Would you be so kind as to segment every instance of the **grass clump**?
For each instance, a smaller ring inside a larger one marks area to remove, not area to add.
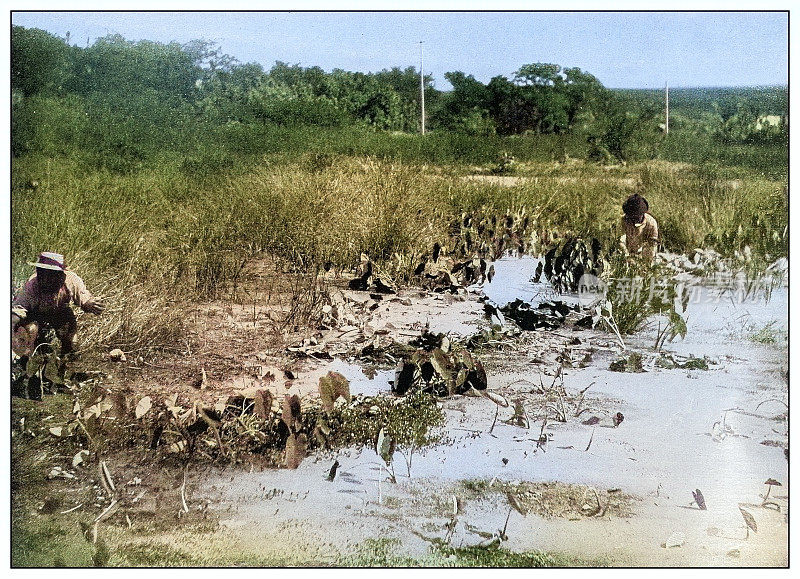
[[[12,568],[53,567],[92,567],[95,548],[84,540],[77,523],[70,525],[72,520],[61,521],[54,517],[31,516],[16,510],[12,510],[10,563]]]
[[[752,328],[748,338],[751,341],[756,343],[768,345],[777,343],[780,339],[785,339],[785,332],[775,328],[777,321],[773,321],[766,324],[761,328]]]
[[[516,552],[502,548],[495,542],[487,546],[451,547],[439,547],[439,555],[444,558],[448,558],[448,564],[457,567],[515,568],[571,567],[597,567],[606,565],[596,561],[588,561],[567,555],[534,551]]]
[[[201,560],[186,551],[167,544],[155,541],[146,541],[142,542],[130,542],[121,544],[115,549],[113,562],[115,566],[128,567],[176,567],[197,566],[202,564]]]
[[[366,446],[374,446],[381,429],[394,440],[398,446],[416,448],[433,444],[439,439],[438,428],[444,424],[444,415],[434,395],[417,389],[405,396],[399,398],[383,396],[375,397],[360,403],[339,406],[329,413],[308,413],[304,418],[304,422],[319,438],[320,430],[329,431],[329,435],[325,437],[323,444],[334,449],[353,445]]]
[[[356,554],[342,558],[337,562],[337,566],[348,567],[467,567],[490,568],[531,568],[554,567],[595,567],[608,566],[608,562],[601,560],[586,560],[564,554],[535,551],[516,552],[503,548],[494,542],[486,546],[451,547],[440,542],[432,546],[429,554],[419,557],[413,557],[399,552],[402,545],[398,538],[367,539],[358,546]]]
[[[644,372],[641,353],[631,353],[627,358],[623,358],[613,361],[609,366],[609,371],[620,372],[640,373]]]
[[[394,538],[381,538],[379,539],[368,539],[359,544],[354,555],[343,557],[337,562],[337,566],[348,567],[404,567],[421,566],[420,562],[410,557],[397,554],[397,551],[401,544],[401,540]]]

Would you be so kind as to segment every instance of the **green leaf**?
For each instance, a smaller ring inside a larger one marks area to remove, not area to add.
[[[757,524],[753,516],[747,511],[739,507],[740,512],[745,521],[746,525],[756,533],[758,529]]]
[[[60,375],[60,364],[57,358],[51,357],[49,361],[45,365],[43,373],[44,378],[48,380],[54,384],[64,384],[64,381]]]
[[[462,389],[466,381],[468,374],[468,370],[465,368],[461,368],[458,373],[455,382],[455,386],[457,391]]]
[[[671,330],[673,337],[679,335],[683,338],[685,338],[687,331],[687,327],[685,319],[679,314],[673,310],[670,314],[669,318],[671,326]]]
[[[434,369],[441,377],[449,387],[451,386],[453,381],[452,370],[452,364],[445,353],[440,348],[435,348],[432,353],[430,361],[434,368]]]
[[[391,464],[395,448],[395,444],[391,437],[386,435],[384,427],[379,432],[376,448],[376,453],[383,459],[387,466]]]
[[[44,365],[46,361],[44,356],[40,354],[36,354],[36,355],[29,357],[26,367],[26,373],[29,378],[35,376]]]

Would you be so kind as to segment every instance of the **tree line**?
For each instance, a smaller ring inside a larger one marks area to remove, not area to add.
[[[246,138],[250,127],[358,127],[381,131],[412,133],[420,131],[420,74],[413,66],[365,73],[307,67],[278,62],[268,70],[255,63],[240,63],[210,42],[197,40],[185,44],[127,40],[118,34],[103,37],[83,49],[43,30],[11,27],[12,152],[16,157],[33,151],[51,155],[80,151],[102,165],[134,166],[157,151],[188,151],[211,139],[220,130]],[[640,144],[656,140],[662,103],[643,94],[609,90],[591,73],[546,62],[523,65],[511,78],[498,75],[485,84],[460,71],[446,73],[451,91],[438,91],[430,74],[423,78],[428,129],[480,136],[580,133],[589,145],[589,155],[599,159],[626,159],[646,149]],[[749,128],[755,111],[751,107],[721,120],[739,131],[728,130],[728,136],[744,141],[751,135],[741,133],[742,118]]]

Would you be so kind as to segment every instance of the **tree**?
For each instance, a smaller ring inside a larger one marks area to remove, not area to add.
[[[646,107],[630,110],[623,100],[609,95],[599,113],[598,118],[592,125],[587,139],[591,146],[590,156],[597,160],[611,161],[610,156],[619,161],[623,161],[652,156],[658,135],[655,111],[651,107]]]
[[[205,118],[215,123],[242,122],[256,121],[251,101],[252,95],[268,82],[268,78],[261,65],[252,63],[241,65],[235,65],[227,70],[219,70],[200,82],[198,88],[199,96],[197,102],[198,109]]]
[[[548,86],[552,87],[561,85],[564,81],[561,75],[561,68],[558,64],[535,63],[524,65],[515,73],[514,83],[525,86]]]
[[[193,99],[196,92],[196,82],[203,72],[195,65],[196,55],[186,51],[177,43],[163,44],[149,41],[131,42],[118,35],[111,35],[99,39],[90,47],[82,51],[78,64],[81,68],[80,81],[75,83],[72,89],[81,94],[102,93],[118,99],[145,89],[155,90],[163,99],[173,101]]]
[[[13,26],[11,36],[11,87],[27,97],[39,94],[55,94],[61,92],[73,74],[72,66],[75,53],[64,40],[39,29],[29,29],[19,26]]]
[[[578,68],[565,68],[563,71],[565,80],[564,93],[568,101],[566,112],[568,118],[567,122],[570,128],[573,126],[578,116],[582,114],[592,115],[596,113],[606,95],[606,89],[595,76]]]
[[[411,103],[419,103],[420,99],[420,75],[414,66],[409,66],[402,70],[398,67],[394,67],[388,70],[386,69],[374,74],[375,79],[381,84],[391,88],[403,101]],[[423,82],[425,93],[426,103],[433,98],[434,88],[433,89],[434,80],[431,75],[424,75]]]

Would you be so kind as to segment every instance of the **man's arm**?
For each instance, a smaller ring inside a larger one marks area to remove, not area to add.
[[[27,317],[27,310],[23,307],[19,305],[14,305],[12,308],[12,331],[16,331],[18,327]]]
[[[66,282],[72,296],[73,302],[84,311],[98,315],[104,311],[105,307],[103,303],[99,299],[94,297],[87,289],[82,279],[73,272],[68,272]]]
[[[627,243],[627,237],[626,233],[625,220],[624,215],[620,220],[619,225],[619,229],[622,233],[619,239],[620,248],[621,248],[623,255],[628,256],[629,254]]]
[[[32,310],[33,301],[31,295],[31,285],[32,281],[30,278],[24,285],[19,288],[12,301],[12,330],[16,330],[19,325],[27,318],[28,312]]]
[[[658,245],[658,225],[654,218],[650,217],[642,249],[642,254],[649,262],[653,262]]]

